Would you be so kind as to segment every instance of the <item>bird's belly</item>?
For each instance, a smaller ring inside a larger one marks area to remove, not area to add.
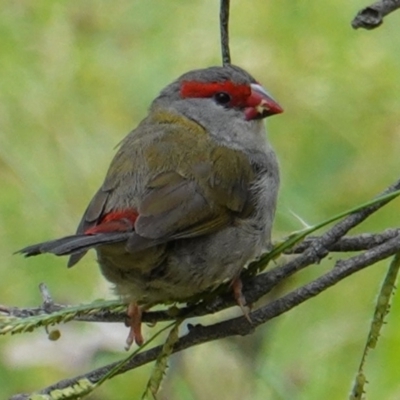
[[[216,286],[222,282],[231,280],[240,274],[242,268],[260,254],[265,244],[263,240],[264,236],[260,231],[255,232],[242,224],[241,226],[231,226],[213,234],[192,239],[184,239],[157,246],[133,254],[126,251],[124,243],[105,246],[97,249],[99,265],[105,278],[114,284],[116,293],[128,301],[137,301],[144,304],[167,303],[178,301],[184,302],[201,293]]]

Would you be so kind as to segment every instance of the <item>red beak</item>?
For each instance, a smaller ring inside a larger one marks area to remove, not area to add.
[[[260,119],[265,118],[272,115],[278,114],[283,112],[283,108],[273,99],[261,85],[257,84],[251,84],[251,94],[247,100],[246,105],[245,111],[245,115],[247,120]]]

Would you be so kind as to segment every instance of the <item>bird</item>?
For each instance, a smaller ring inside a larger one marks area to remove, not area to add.
[[[240,67],[231,65],[215,66],[189,71],[164,88],[151,104],[147,116],[122,141],[111,163],[103,183],[88,205],[75,234],[26,247],[18,251],[27,257],[45,253],[69,256],[68,267],[72,267],[91,249],[95,250],[100,269],[106,280],[113,284],[115,292],[127,305],[127,314],[130,328],[126,348],[135,342],[140,346],[144,341],[141,327],[142,313],[157,304],[185,303],[196,295],[209,292],[223,283],[229,282],[238,305],[244,310],[246,305],[242,290],[240,275],[243,269],[271,246],[271,235],[280,181],[277,157],[267,138],[263,119],[282,112],[282,108],[254,77]]]

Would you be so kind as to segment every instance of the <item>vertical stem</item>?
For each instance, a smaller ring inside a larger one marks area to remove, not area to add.
[[[230,0],[221,0],[220,5],[220,27],[221,41],[222,61],[223,65],[229,65],[231,62],[230,52],[229,45],[229,12]]]

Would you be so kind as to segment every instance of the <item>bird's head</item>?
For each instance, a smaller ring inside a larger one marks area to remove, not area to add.
[[[233,110],[244,119],[249,121],[252,120],[265,118],[283,112],[282,108],[262,86],[249,74],[240,67],[231,65],[222,67],[212,67],[191,71],[183,75],[163,90],[155,101],[156,104],[168,102],[170,105],[176,102],[190,104],[202,108],[210,110],[211,108],[218,111]]]

